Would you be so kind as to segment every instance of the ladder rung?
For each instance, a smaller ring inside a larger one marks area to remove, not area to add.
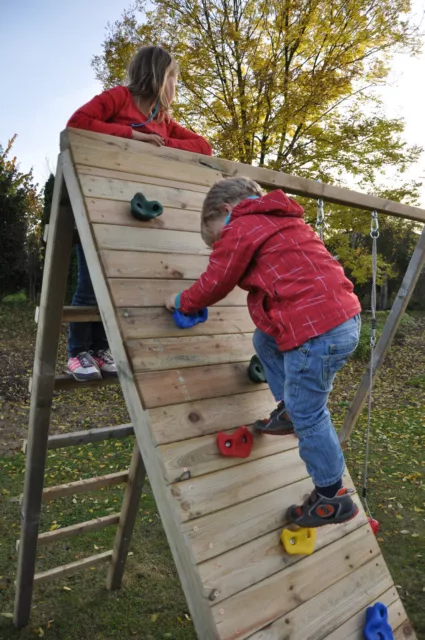
[[[113,551],[109,550],[100,554],[97,554],[74,562],[59,566],[49,570],[34,574],[34,584],[39,584],[50,580],[75,574],[84,569],[98,565],[110,559],[112,556]]]
[[[44,501],[55,499],[76,493],[80,493],[88,491],[94,491],[103,487],[111,486],[127,482],[128,476],[128,471],[123,471],[106,475],[77,481],[61,485],[45,488],[43,491],[42,497]]]
[[[88,521],[72,525],[43,533],[38,536],[38,545],[45,545],[56,541],[60,539],[100,530],[109,526],[118,524],[120,516],[119,512],[111,515],[101,517]]]
[[[83,382],[75,380],[72,376],[64,374],[55,377],[55,381],[54,388],[56,391],[61,390],[65,390],[78,388],[106,386],[119,384],[119,377],[110,377],[104,378],[97,380],[92,380]]]
[[[100,428],[94,428],[92,429],[49,436],[47,445],[49,449],[53,449],[64,448],[70,446],[76,446],[84,444],[102,441],[109,439],[119,439],[134,435],[134,430],[131,423]],[[26,453],[27,444],[28,440],[24,440],[23,447],[23,452]]]
[[[97,306],[66,306],[63,308],[62,319],[62,323],[75,322],[94,322],[101,321],[101,317]]]

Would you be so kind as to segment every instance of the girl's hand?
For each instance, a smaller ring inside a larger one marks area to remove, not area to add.
[[[178,294],[172,294],[172,295],[168,297],[165,301],[165,305],[168,311],[173,312],[175,309],[176,299]]]
[[[143,133],[136,130],[133,130],[132,134],[132,138],[136,140],[146,142],[154,145],[155,146],[160,147],[165,144],[165,140],[161,136],[157,134],[153,134]]]

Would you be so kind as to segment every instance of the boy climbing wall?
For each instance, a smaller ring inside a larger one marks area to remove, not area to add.
[[[259,185],[248,179],[236,178],[220,181],[213,186],[205,198],[201,220],[201,233],[206,244],[213,247],[207,270],[188,290],[170,297],[165,303],[168,310],[179,309],[184,313],[192,313],[221,301],[236,285],[248,291],[248,309],[257,328],[254,334],[254,346],[263,365],[268,383],[278,405],[268,420],[259,420],[255,425],[256,432],[283,435],[295,432],[298,437],[300,454],[315,485],[315,489],[303,504],[290,507],[288,515],[291,521],[305,528],[344,522],[356,516],[358,510],[348,490],[341,485],[345,464],[343,454],[327,406],[328,398],[336,374],[357,347],[360,333],[360,304],[340,264],[332,257],[314,231],[303,219],[303,208],[279,190],[264,195]]]

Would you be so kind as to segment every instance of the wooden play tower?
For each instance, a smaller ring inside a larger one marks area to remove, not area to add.
[[[425,210],[272,171],[128,140],[71,129],[62,134],[47,245],[33,376],[14,621],[18,628],[29,622],[33,585],[105,561],[109,562],[107,588],[120,588],[145,474],[148,475],[199,640],[314,640],[361,640],[366,608],[378,600],[388,607],[389,621],[398,640],[416,638],[359,500],[360,514],[348,524],[318,528],[315,552],[309,556],[289,556],[278,541],[287,506],[300,501],[312,488],[303,463],[299,458],[296,437],[256,436],[250,458],[240,459],[219,456],[215,434],[251,424],[274,407],[267,385],[253,384],[246,375],[247,364],[253,353],[252,340],[253,325],[246,307],[244,291],[237,289],[210,310],[208,322],[181,332],[163,306],[165,297],[190,285],[206,267],[209,254],[199,234],[200,211],[205,194],[213,183],[224,176],[249,176],[267,188],[281,188],[290,193],[425,222]],[[54,376],[61,322],[100,319],[104,323],[132,424],[49,437],[49,423],[54,389],[76,386],[73,380]],[[70,484],[43,488],[47,449],[126,436],[135,433],[136,443],[129,470]],[[45,533],[38,532],[42,500],[126,482],[121,513]],[[36,545],[117,524],[114,550],[48,571],[36,574]],[[75,225],[81,238],[99,308],[63,307]],[[376,352],[375,373],[379,369],[399,324],[425,260],[425,231],[420,238]],[[164,204],[164,215],[146,223],[132,219],[128,203],[137,191]],[[366,373],[340,432],[342,440],[348,437],[365,402],[369,380]],[[347,471],[345,484],[353,486]]]

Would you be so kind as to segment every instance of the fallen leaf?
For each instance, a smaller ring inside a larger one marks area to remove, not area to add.
[[[152,614],[151,618],[151,622],[155,623],[159,616],[159,614],[157,613],[153,613],[155,614]]]
[[[401,530],[400,533],[403,534],[408,534],[409,532],[409,530]]]
[[[72,588],[65,586],[63,586],[63,590],[67,591],[71,591],[72,589]]]
[[[1,612],[1,616],[2,616],[6,618],[13,619],[13,613],[5,612]]]

